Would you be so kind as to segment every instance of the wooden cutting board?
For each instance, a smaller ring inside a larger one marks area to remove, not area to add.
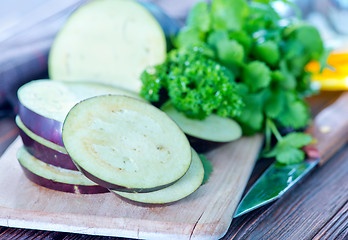
[[[111,193],[92,195],[80,195],[69,193],[64,193],[47,189],[39,186],[26,179],[16,159],[17,149],[23,144],[19,138],[10,146],[0,159],[0,225],[4,226],[55,231],[60,231],[95,235],[114,236],[147,239],[217,239],[222,237],[229,228],[234,213],[251,173],[262,144],[262,135],[251,137],[244,137],[239,140],[222,146],[208,153],[208,159],[212,162],[214,170],[208,182],[188,197],[173,204],[166,206],[147,207],[137,206],[124,201]]]

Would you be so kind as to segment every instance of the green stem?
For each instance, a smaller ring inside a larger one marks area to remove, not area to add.
[[[279,143],[283,138],[279,132],[273,121],[269,118],[266,119],[267,123],[269,126],[271,130],[271,131],[276,138]]]
[[[264,151],[266,152],[270,151],[271,147],[271,135],[272,133],[268,122],[269,122],[267,117],[265,128],[265,147]]]

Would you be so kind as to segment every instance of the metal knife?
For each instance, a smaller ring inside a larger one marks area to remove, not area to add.
[[[308,146],[306,150],[307,154],[310,157],[301,163],[287,166],[277,164],[276,162],[271,164],[267,169],[254,184],[246,194],[239,204],[234,214],[234,218],[238,217],[253,210],[265,205],[278,199],[301,179],[317,166],[320,166],[324,163],[340,148],[347,143],[348,137],[348,92],[345,92],[331,105],[320,112],[315,118],[311,126],[307,131],[309,133],[316,139],[316,144],[313,146]]]

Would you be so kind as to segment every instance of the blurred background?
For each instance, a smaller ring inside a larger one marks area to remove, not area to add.
[[[47,77],[47,58],[48,52],[55,36],[70,14],[77,8],[89,0],[16,0],[12,1],[4,0],[0,0],[0,116],[7,115],[11,112],[17,101],[16,94],[17,88],[29,80]],[[347,38],[348,32],[348,0],[288,0],[293,4],[297,6],[303,17],[318,28],[327,46],[337,49],[344,50],[348,44]],[[198,0],[142,0],[145,2],[153,2],[161,8],[180,25],[184,24],[186,16],[189,10]],[[295,14],[294,10],[287,4],[280,2],[274,2],[275,9],[284,16],[290,16]]]

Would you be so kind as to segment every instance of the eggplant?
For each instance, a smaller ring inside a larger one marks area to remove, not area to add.
[[[242,135],[242,130],[240,126],[237,122],[230,118],[226,118],[218,116],[219,115],[212,114],[203,120],[198,119],[194,119],[186,117],[183,113],[176,110],[174,106],[170,102],[166,102],[161,108],[166,114],[174,120],[188,137],[191,145],[197,152],[205,152],[224,143],[230,142],[240,138]]]
[[[204,175],[204,170],[203,165],[197,153],[192,149],[192,162],[189,169],[183,177],[175,183],[166,188],[157,191],[145,193],[129,193],[117,191],[110,191],[122,197],[137,203],[151,204],[159,205],[171,203],[178,201],[190,195],[194,192],[199,188],[203,181]]]
[[[78,171],[77,167],[74,164],[70,157],[66,152],[65,148],[51,142],[33,133],[27,128],[25,126],[22,122],[19,116],[16,116],[15,121],[19,129],[19,133],[23,142],[24,146],[28,152],[36,158],[42,161],[51,165],[67,169]]]
[[[159,64],[165,60],[166,56],[167,47],[165,34],[161,26],[153,15],[141,4],[132,0],[95,0],[85,4],[80,7],[71,15],[58,34],[54,41],[49,54],[48,65],[48,69],[50,78],[66,81],[96,81],[119,86],[137,92],[140,90],[141,86],[140,76],[146,67]]]
[[[39,160],[34,157],[22,146],[17,153],[17,158],[19,163],[22,168],[25,175],[29,180],[43,187],[59,191],[80,194],[91,194],[104,193],[109,192],[108,189],[102,187],[96,184],[88,179],[80,172],[61,168],[50,165]]]
[[[61,135],[63,122],[68,112],[75,104],[84,99],[94,96],[108,94],[117,94],[130,96],[135,98],[142,99],[139,95],[130,91],[112,86],[102,84],[87,82],[64,82],[48,80],[40,80],[32,81],[19,88],[17,93],[19,101],[19,107],[18,114],[26,127],[35,134],[45,139],[61,146],[64,146]]]
[[[181,27],[179,23],[175,20],[166,14],[157,4],[149,2],[137,1],[146,8],[155,18],[161,26],[165,35],[167,44],[167,51],[171,50],[174,46],[174,41],[175,37],[178,33]]]
[[[187,171],[191,163],[191,148],[185,135],[172,119],[159,109],[149,104],[130,97],[113,95],[105,95],[87,99],[75,105],[69,112],[64,122],[62,135],[65,148],[79,170],[93,181],[104,187],[114,190],[126,192],[151,192],[167,187],[179,180]]]

